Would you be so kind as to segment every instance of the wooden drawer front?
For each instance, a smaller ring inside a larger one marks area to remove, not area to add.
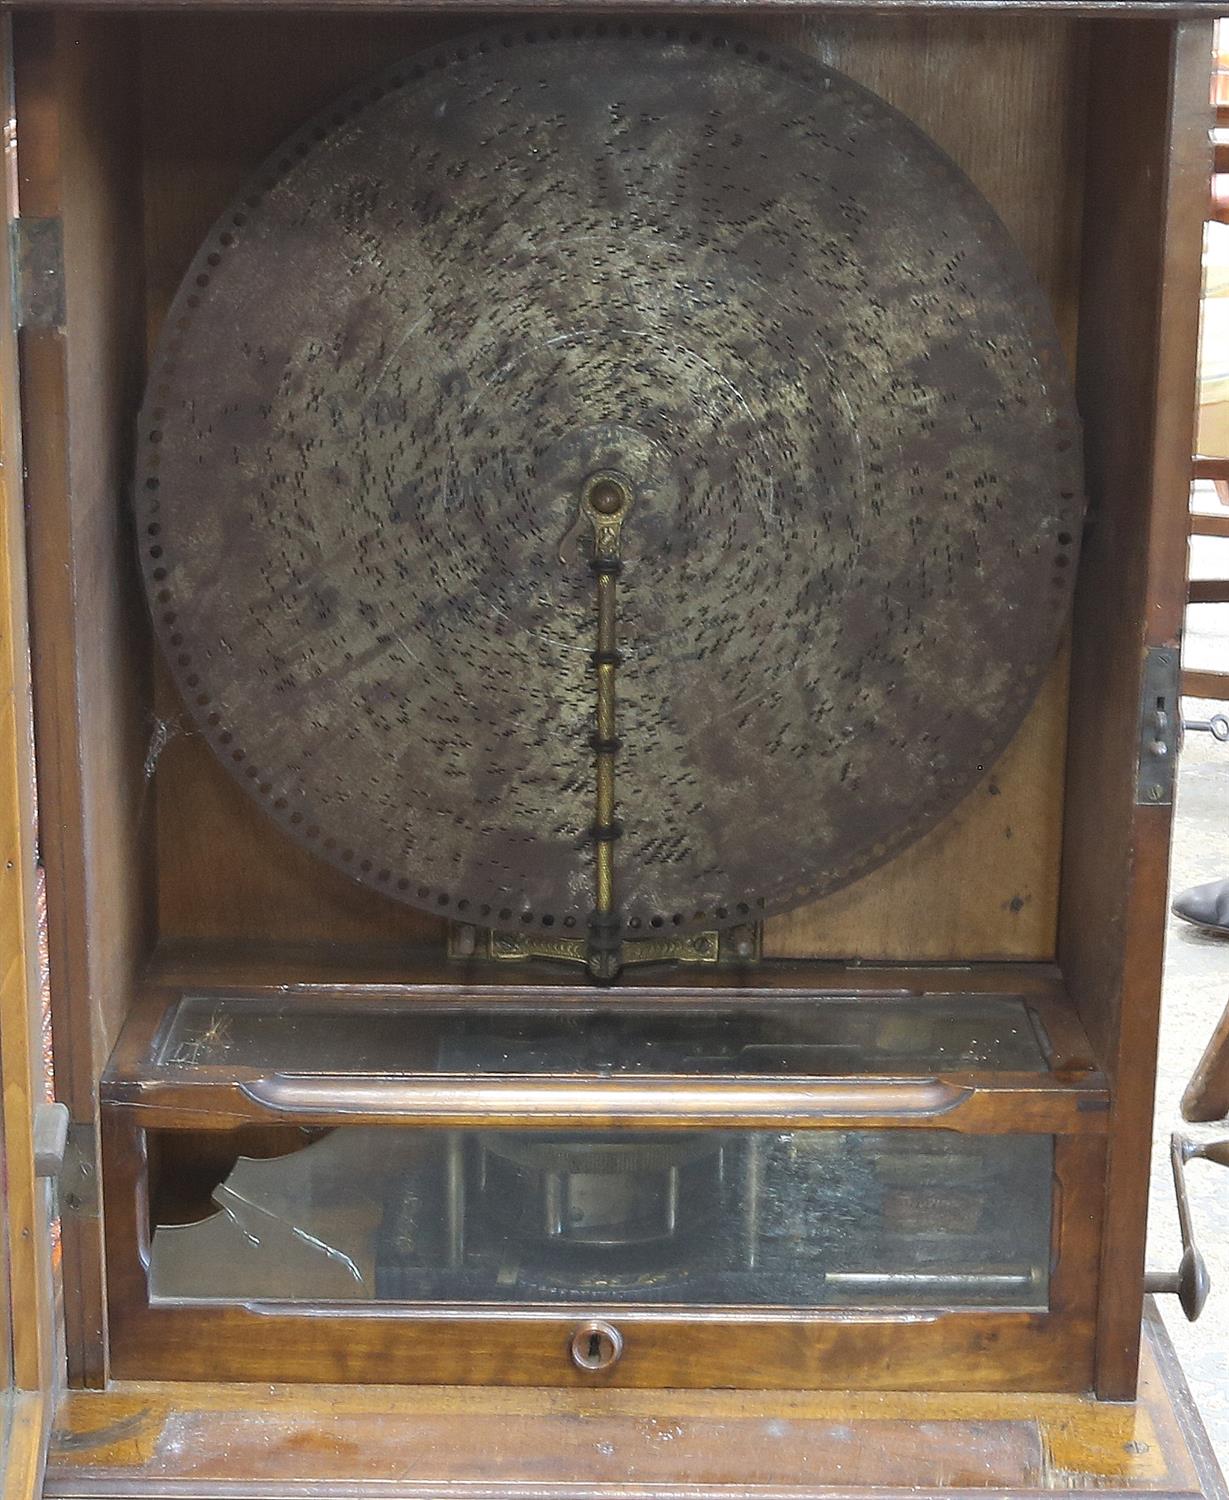
[[[458,1130],[406,1125],[246,1126],[230,1131],[145,1130],[127,1106],[104,1110],[112,1368],[118,1377],[556,1384],[1082,1389],[1090,1385],[1104,1137],[965,1133],[935,1128],[641,1131]]]

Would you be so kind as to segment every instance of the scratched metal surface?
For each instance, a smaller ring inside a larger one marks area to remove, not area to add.
[[[916,126],[846,79],[801,56],[700,29],[531,23],[505,27],[407,60],[293,136],[213,228],[169,315],[141,419],[137,509],[153,616],[185,700],[220,757],[286,830],[373,888],[441,913],[550,931],[583,926],[591,907],[593,585],[574,524],[581,481],[597,467],[621,470],[635,487],[620,588],[618,893],[628,932],[734,923],[836,888],[888,857],[947,812],[1008,743],[1050,662],[1069,601],[1082,506],[1077,423],[1045,302],[989,206]]]

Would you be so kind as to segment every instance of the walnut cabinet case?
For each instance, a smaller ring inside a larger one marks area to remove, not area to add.
[[[954,813],[890,862],[835,894],[761,923],[755,962],[628,969],[612,995],[551,964],[478,957],[446,923],[368,891],[289,841],[238,789],[195,734],[153,640],[142,595],[133,496],[137,415],[149,361],[177,286],[217,216],[269,152],[332,99],[393,60],[492,24],[516,33],[580,24],[569,7],[479,12],[456,0],[431,6],[30,6],[5,13],[9,248],[0,393],[4,464],[3,1039],[11,1408],[6,1482],[27,1494],[38,1482],[52,1409],[59,1409],[46,1484],[53,1495],[435,1492],[461,1482],[474,1494],[866,1494],[905,1487],[1213,1492],[1217,1480],[1154,1322],[1144,1339],[1143,1251],[1182,615],[1202,226],[1209,170],[1211,22],[1198,4],[740,6],[725,16],[599,7],[583,23],[640,29],[705,24],[799,48],[867,86],[909,116],[969,175],[1017,241],[1055,316],[1082,420],[1089,510],[1068,637],[1021,730]],[[508,1227],[582,1240],[602,1187],[567,1154],[576,1140],[627,1167],[628,1214],[671,1234],[684,1203],[711,1208],[672,1271],[633,1256],[605,1277],[574,1276],[556,1248],[512,1258]],[[34,1109],[43,1096],[34,903],[44,874],[54,1094],[70,1111],[52,1295],[43,1180],[33,1175]],[[613,1002],[637,1023],[600,1070],[575,1060]],[[673,1436],[644,1448],[645,1422]]]

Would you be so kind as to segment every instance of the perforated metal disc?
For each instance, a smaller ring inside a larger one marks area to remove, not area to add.
[[[593,585],[574,526],[582,480],[596,469],[621,470],[635,488],[620,589],[618,897],[630,931],[731,923],[839,887],[928,828],[972,786],[1012,736],[1051,659],[1069,598],[1081,508],[1076,424],[1046,308],[1003,228],[963,176],[913,125],[862,89],[805,58],[704,31],[533,22],[423,54],[356,92],[293,138],[213,229],[172,307],[142,418],[138,491],[143,556],[154,616],[185,698],[217,752],[284,828],[373,888],[440,912],[552,931],[584,924],[592,899]]]

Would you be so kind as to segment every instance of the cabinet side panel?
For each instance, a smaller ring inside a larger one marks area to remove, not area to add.
[[[135,591],[135,551],[127,517],[131,411],[141,375],[138,180],[131,167],[136,125],[131,79],[136,60],[134,28],[120,17],[19,17],[15,25],[19,206],[22,216],[61,220],[66,311],[60,325],[23,329],[20,344],[29,526],[32,662],[35,692],[41,846],[46,869],[54,1035],[60,1093],[72,1112],[83,1161],[95,1173],[96,1081],[130,1004],[134,975],[146,952],[152,892],[152,823],[142,767],[150,724],[144,626]],[[84,1195],[70,1194],[64,1218],[65,1317],[70,1371],[74,1378],[98,1382],[104,1377],[101,1242],[96,1206]]]
[[[1211,26],[1200,22],[1139,21],[1093,24],[1084,270],[1080,325],[1079,398],[1086,426],[1089,492],[1093,515],[1077,594],[1059,959],[1114,1092],[1099,1332],[1098,1392],[1104,1397],[1127,1398],[1134,1391],[1142,1302],[1142,1271],[1171,808],[1135,805],[1143,656],[1150,645],[1177,650],[1185,596],[1185,556],[1200,283],[1200,246],[1209,186]]]
[[[37,868],[23,487],[11,226],[16,207],[12,178],[7,171],[0,195],[0,219],[6,238],[0,249],[0,847],[0,1080],[4,1086],[0,1116],[0,1301],[0,1380],[5,1429],[0,1478],[6,1496],[27,1500],[41,1488],[41,1463],[57,1381],[54,1298],[51,1281],[50,1204],[46,1185],[35,1173],[36,1110],[46,1096],[45,1061],[41,1047],[43,1012],[38,955]],[[12,112],[11,22],[0,18],[0,94],[7,112]]]

